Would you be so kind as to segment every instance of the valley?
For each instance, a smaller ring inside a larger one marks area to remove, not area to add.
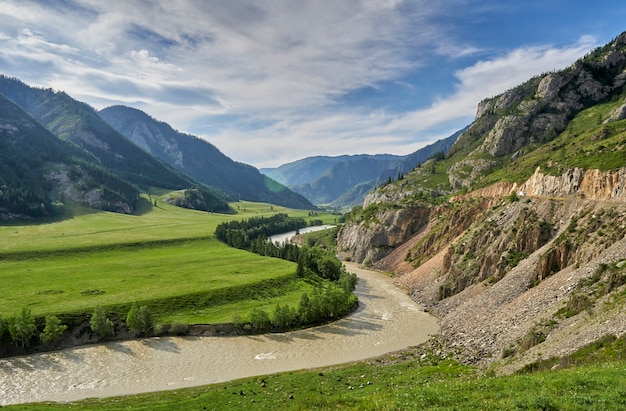
[[[162,197],[150,197],[157,205],[139,215],[129,215],[84,209],[73,218],[41,224],[28,223],[5,225],[0,228],[4,239],[0,253],[0,268],[4,284],[0,312],[3,324],[25,306],[40,323],[47,316],[58,316],[70,329],[61,340],[49,347],[36,345],[37,350],[95,342],[97,338],[89,332],[89,316],[95,307],[103,307],[111,317],[122,323],[131,305],[136,302],[149,307],[157,330],[174,325],[186,327],[191,324],[231,324],[236,316],[246,319],[253,308],[272,311],[277,303],[297,306],[303,293],[314,294],[317,282],[303,278],[295,278],[296,264],[286,260],[265,257],[230,247],[216,240],[213,234],[217,225],[225,221],[255,216],[270,216],[278,212],[289,212],[295,217],[308,217],[308,212],[259,203],[241,202],[233,206],[239,209],[239,214],[214,214],[175,207],[162,200],[170,194],[164,193]],[[2,355],[22,353],[18,347],[11,343],[8,330],[4,327]],[[315,219],[329,223],[336,222],[337,215],[318,214]],[[119,338],[128,338],[127,331],[120,330]]]
[[[478,103],[474,120],[458,132],[406,156],[370,155],[309,157],[265,172],[228,158],[206,140],[182,133],[136,109],[118,104],[99,111],[61,91],[31,87],[16,78],[0,76],[0,404],[25,409],[64,407],[91,409],[161,408],[412,409],[624,409],[626,394],[623,375],[626,356],[626,31],[563,69],[546,72]],[[299,237],[299,245],[269,243],[271,236],[306,226],[334,226],[332,231]]]
[[[325,366],[366,359],[422,343],[438,331],[437,320],[426,313],[403,292],[392,285],[392,279],[383,274],[361,269],[354,265],[348,265],[348,271],[357,273],[360,281],[355,292],[360,302],[360,309],[347,317],[330,324],[304,330],[249,336],[205,337],[165,337],[92,345],[50,353],[37,354],[0,360],[0,384],[3,390],[0,405],[38,401],[73,401],[90,397],[106,397],[154,391],[180,389],[186,387],[222,382],[252,376]],[[414,324],[410,331],[405,328],[406,323]]]

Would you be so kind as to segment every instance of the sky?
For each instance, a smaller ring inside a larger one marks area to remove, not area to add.
[[[483,0],[129,0],[0,0],[0,74],[17,78],[30,85],[63,91],[99,110],[117,103],[137,108],[181,131],[208,140],[232,159],[258,167],[273,167],[310,156],[354,154],[409,154],[472,123],[479,101],[499,94],[539,74],[564,68],[590,51],[611,41],[626,29],[626,2],[619,0]]]

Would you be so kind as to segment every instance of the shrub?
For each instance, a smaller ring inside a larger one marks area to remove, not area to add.
[[[90,322],[90,326],[93,332],[100,338],[107,338],[113,336],[114,332],[114,325],[112,321],[108,319],[105,312],[103,308],[98,305],[94,310]]]
[[[127,315],[126,322],[127,325],[131,331],[140,334],[149,335],[154,325],[151,312],[149,311],[148,307],[144,306],[140,306],[135,302],[131,308]]]
[[[46,320],[44,329],[40,336],[41,341],[45,344],[52,344],[58,342],[61,338],[63,334],[67,329],[66,325],[62,324],[59,318],[53,315],[53,316],[46,317]]]
[[[250,321],[254,329],[258,331],[267,329],[270,324],[270,319],[267,313],[263,310],[258,308],[254,308],[250,314]]]

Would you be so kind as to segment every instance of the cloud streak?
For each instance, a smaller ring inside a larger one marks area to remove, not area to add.
[[[57,3],[6,1],[0,11],[0,70],[29,84],[60,89],[100,109],[112,104],[132,105],[180,130],[204,137],[234,159],[259,166],[270,166],[312,155],[335,155],[361,152],[407,154],[439,138],[445,137],[470,122],[480,100],[499,93],[537,74],[566,66],[596,45],[594,38],[584,37],[574,44],[558,47],[547,44],[498,51],[459,37],[451,18],[469,5],[465,0],[440,1],[348,0],[337,2],[297,2],[282,0],[260,2],[190,1],[185,0],[116,2],[77,0]],[[387,95],[392,84],[406,93],[405,105],[399,110],[391,93],[382,107],[374,108],[357,98],[345,101],[349,95]],[[447,76],[449,88],[434,95],[423,91],[443,64],[454,67]]]

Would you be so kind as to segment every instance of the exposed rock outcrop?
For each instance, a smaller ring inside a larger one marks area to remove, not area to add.
[[[407,227],[411,224],[401,218],[414,218],[409,212],[394,209],[392,219],[379,212],[379,223],[346,226],[340,235],[339,243],[352,253],[356,262],[368,258],[379,268],[401,274],[396,280],[400,286],[411,289],[414,298],[440,316],[443,336],[460,360],[485,365],[504,356],[515,355],[517,360],[506,366],[505,370],[514,370],[533,360],[528,353],[537,351],[535,344],[556,355],[564,355],[609,333],[619,336],[626,333],[626,312],[604,313],[600,298],[596,304],[604,322],[582,327],[574,338],[570,327],[590,321],[585,311],[571,318],[558,317],[557,312],[576,297],[581,283],[597,281],[618,285],[602,288],[620,291],[626,281],[626,272],[596,279],[599,266],[613,266],[625,259],[626,205],[622,188],[626,180],[624,169],[612,172],[572,169],[560,176],[545,175],[538,170],[531,179],[519,186],[509,183],[502,183],[457,198],[449,205],[438,206],[422,214],[418,230],[404,230],[402,236],[387,236],[393,230],[389,223]],[[576,339],[576,344],[562,344],[567,337]],[[509,194],[525,191],[524,195],[513,199]],[[378,244],[369,254],[367,247]],[[345,242],[349,233],[352,242]],[[528,336],[538,336],[537,342]]]
[[[531,196],[556,197],[578,197],[591,200],[604,201],[611,200],[622,201],[626,201],[626,166],[616,171],[601,172],[600,170],[587,170],[576,168],[567,171],[560,176],[552,176],[543,174],[538,167],[534,174],[523,184],[518,189]]]
[[[347,224],[339,231],[339,250],[348,252],[352,260],[360,263],[376,261],[388,254],[390,250],[406,241],[427,224],[430,212],[429,208],[414,208],[412,209],[383,209],[376,214],[376,218],[366,223],[354,224]]]
[[[413,298],[440,316],[442,337],[463,362],[486,364],[507,356],[506,368],[509,372],[538,359],[538,354],[565,355],[609,333],[618,337],[626,333],[626,312],[623,299],[626,283],[626,164],[623,159],[626,106],[620,103],[626,82],[626,32],[609,44],[562,71],[544,75],[479,104],[475,121],[459,138],[443,162],[447,167],[449,187],[442,187],[435,169],[443,164],[426,164],[402,181],[370,194],[361,221],[344,227],[337,243],[358,262],[368,258],[376,268],[397,273],[396,284],[412,291]],[[427,198],[428,190],[436,189],[462,192],[445,205],[433,200],[416,229],[406,230],[392,242],[388,240],[393,224],[409,227],[411,214],[400,210]],[[472,191],[472,187],[499,179],[498,183]],[[393,207],[396,220],[385,218],[383,214]],[[581,164],[604,169],[583,169]]]

